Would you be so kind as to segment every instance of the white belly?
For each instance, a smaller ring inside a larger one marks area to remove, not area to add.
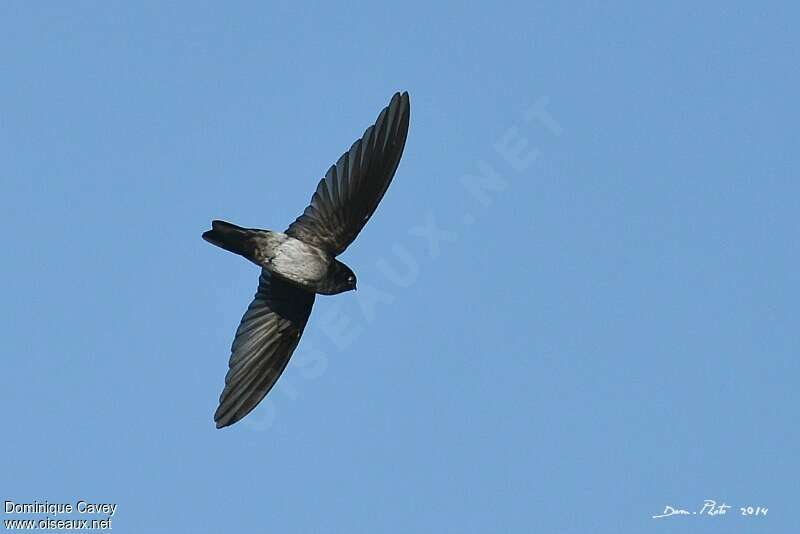
[[[274,249],[274,255],[268,265],[264,266],[269,270],[287,279],[303,285],[313,285],[324,277],[330,263],[330,259],[323,251],[289,236]]]

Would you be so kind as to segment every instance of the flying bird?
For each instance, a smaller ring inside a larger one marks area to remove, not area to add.
[[[217,429],[237,422],[253,410],[272,388],[285,368],[298,343],[309,318],[316,294],[332,295],[356,289],[356,275],[348,266],[336,259],[353,241],[373,214],[391,182],[403,153],[409,125],[410,105],[408,93],[395,94],[376,120],[329,169],[319,182],[308,207],[284,232],[244,228],[219,220],[212,221],[212,229],[201,235],[205,240],[228,251],[241,255],[261,268],[257,292],[241,321],[234,338],[225,383],[214,418]]]

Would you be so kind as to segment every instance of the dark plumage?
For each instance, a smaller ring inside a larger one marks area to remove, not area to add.
[[[396,93],[371,127],[345,152],[320,181],[309,205],[284,233],[244,228],[222,221],[212,221],[212,229],[202,234],[205,241],[245,257],[262,268],[257,292],[236,332],[224,387],[214,419],[218,428],[233,424],[249,413],[269,392],[286,366],[307,323],[316,294],[332,295],[356,289],[356,276],[350,268],[336,259],[356,237],[374,212],[392,180],[402,155],[409,127],[410,105],[408,93]]]

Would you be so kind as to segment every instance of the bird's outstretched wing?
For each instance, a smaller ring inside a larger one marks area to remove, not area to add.
[[[355,238],[374,212],[392,180],[400,160],[405,144],[409,125],[410,105],[408,93],[395,93],[387,107],[382,110],[376,121],[328,171],[324,178],[320,181],[309,205],[301,216],[292,223],[285,233],[322,249],[335,256],[341,253]]]
[[[219,405],[214,417],[218,429],[237,422],[250,412],[269,392],[285,368],[298,342],[309,317],[315,297],[313,293],[307,292],[262,270],[257,293],[241,321],[232,344],[229,367]]]

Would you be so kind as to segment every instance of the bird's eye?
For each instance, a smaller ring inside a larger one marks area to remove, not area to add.
[[[355,280],[354,276],[350,275],[347,279],[347,282],[352,285],[355,281]]]

